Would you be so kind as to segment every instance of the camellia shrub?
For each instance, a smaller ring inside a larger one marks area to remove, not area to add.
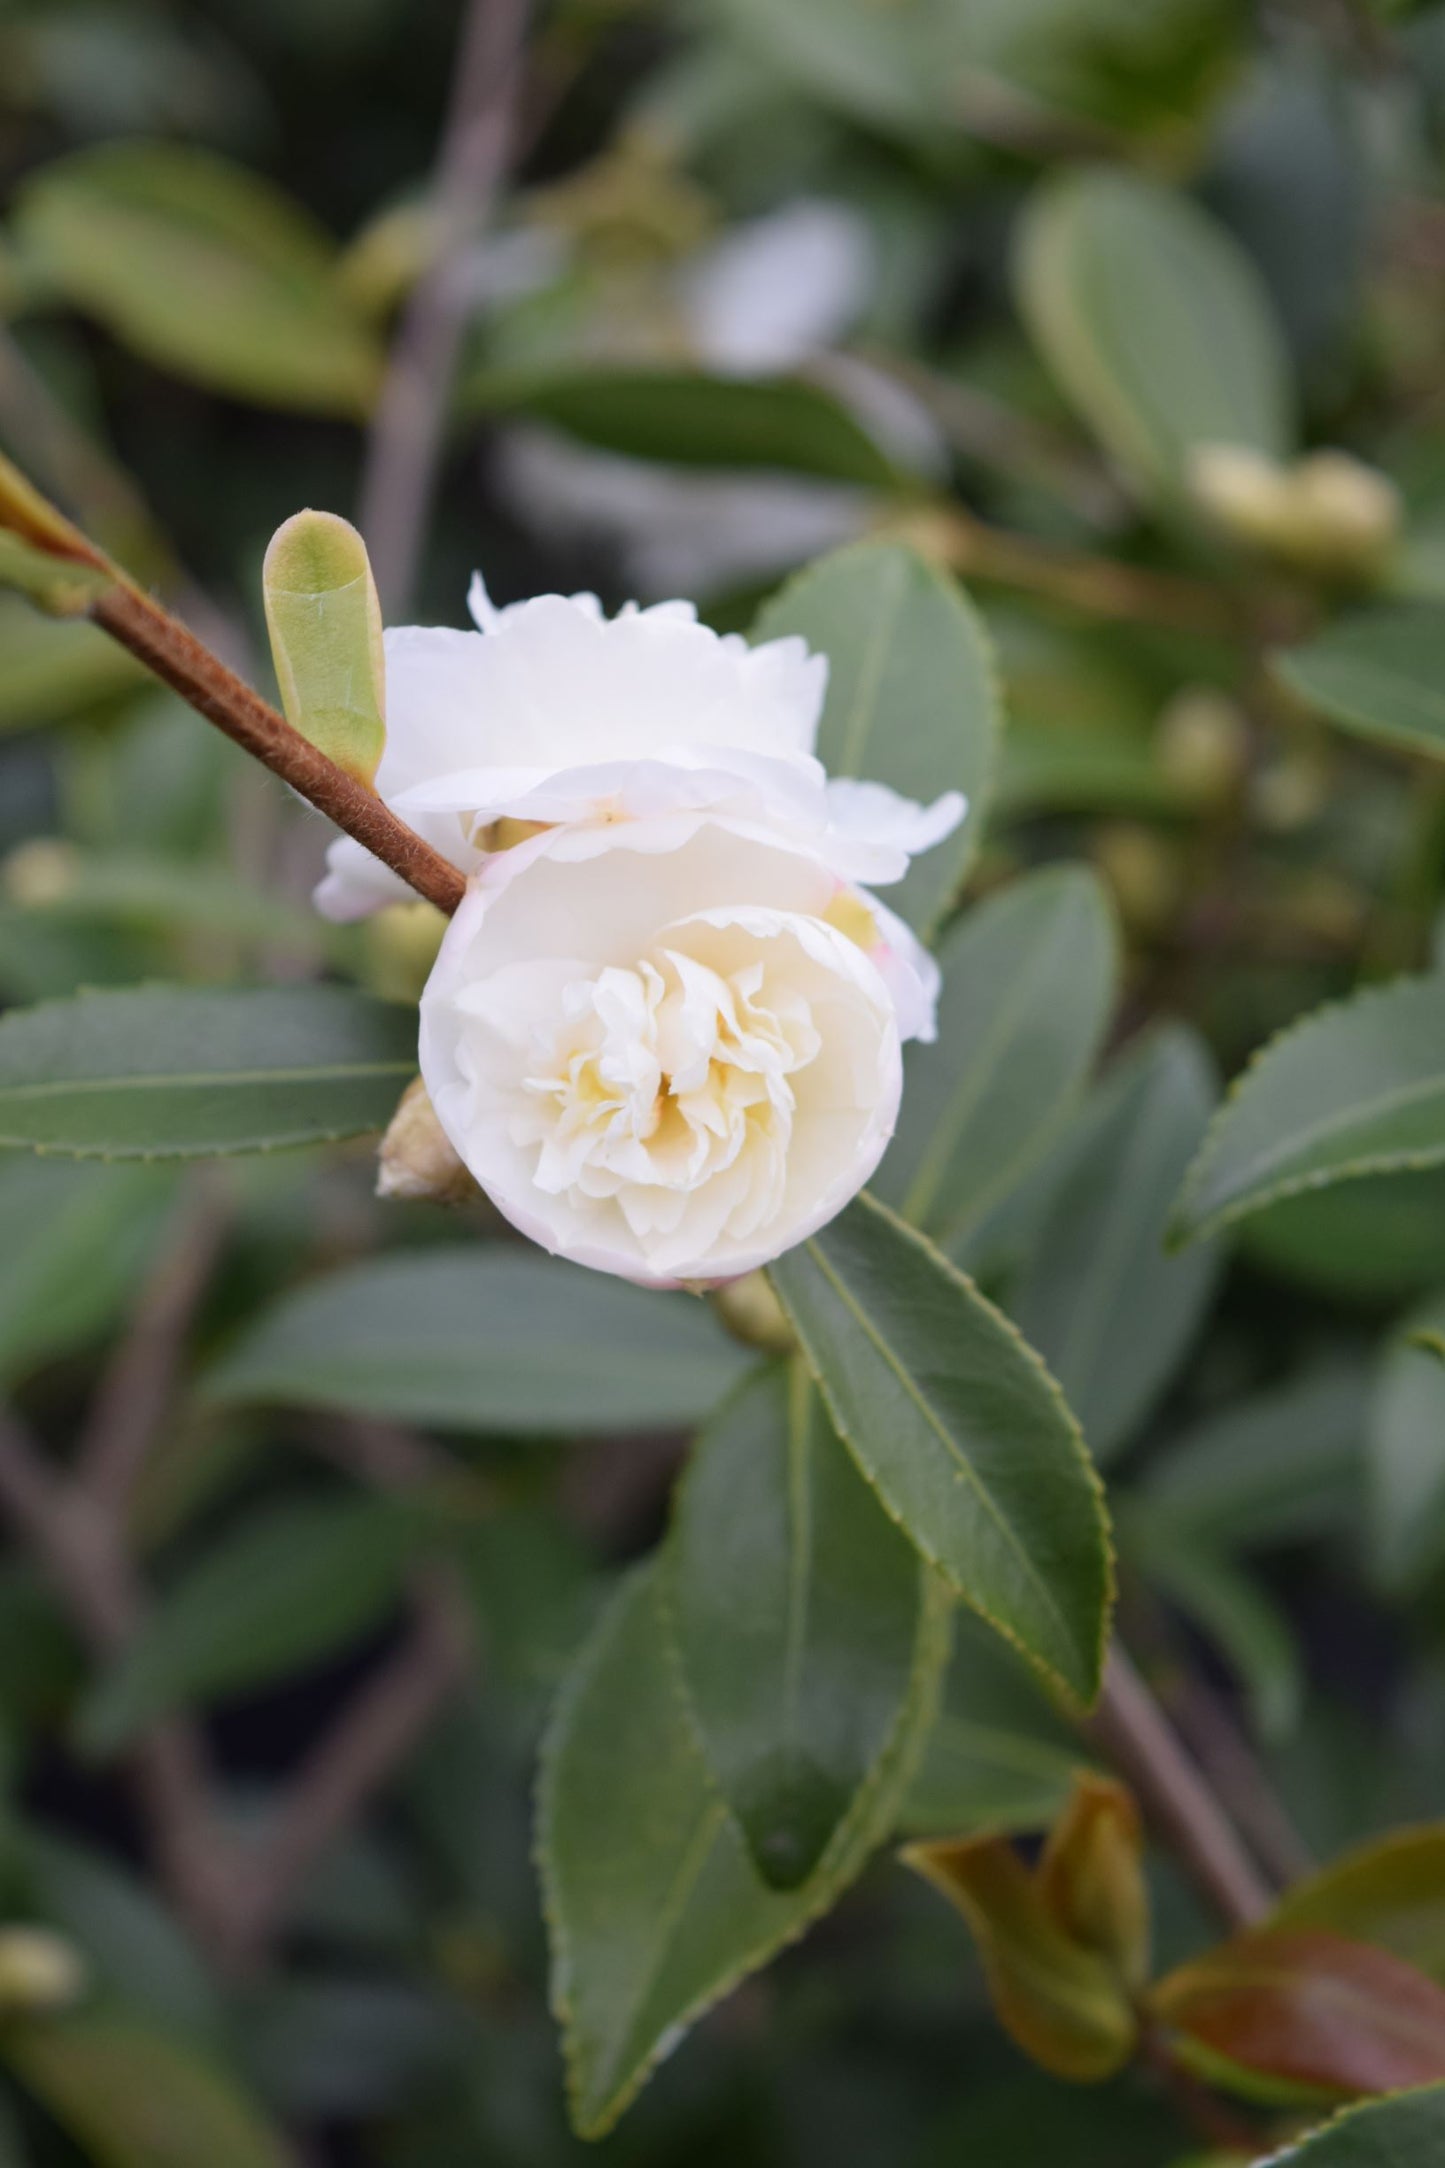
[[[212,6],[169,14],[114,0],[0,20],[0,1228],[0,2168],[435,2168],[617,2163],[827,2168],[1426,2168],[1445,2159],[1445,799],[1444,14],[1432,9],[1115,0],[477,0],[459,9]]]

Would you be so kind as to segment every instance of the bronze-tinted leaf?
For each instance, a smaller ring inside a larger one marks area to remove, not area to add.
[[[1126,1786],[1082,1769],[1075,1776],[1072,1796],[1050,1835],[1038,1870],[1040,1892],[1046,1905],[1071,1939],[1107,1959],[1127,1987],[1137,1990],[1147,1980],[1150,1948],[1149,1903],[1142,1870],[1143,1836],[1138,1808]]]
[[[1418,1970],[1382,1949],[1317,1929],[1264,1929],[1243,1933],[1166,1976],[1150,1994],[1152,2014],[1177,2035],[1181,2061],[1197,2048],[1216,2079],[1228,2083],[1228,2067],[1336,2097],[1390,2092],[1445,2078],[1445,1993]]]

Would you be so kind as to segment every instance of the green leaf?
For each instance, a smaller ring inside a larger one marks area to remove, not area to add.
[[[185,1933],[143,1882],[113,1861],[62,1836],[31,1830],[21,1840],[20,1861],[28,1898],[40,1918],[72,1939],[109,1995],[122,2001],[166,2030],[215,2045],[225,2040],[225,2019],[220,1996]]]
[[[193,148],[155,142],[119,142],[84,150],[45,167],[30,177],[16,204],[15,234],[53,287],[145,358],[215,391],[260,404],[323,414],[356,415],[366,412],[379,379],[381,353],[372,329],[341,289],[334,246],[300,206],[252,173]]]
[[[84,1158],[174,1158],[268,1150],[342,1138],[384,1127],[416,1065],[416,1024],[411,1011],[329,986],[219,992],[189,988],[149,986],[88,993],[10,1014],[0,1021],[0,1143]]]
[[[1339,2115],[1328,2124],[1271,2157],[1269,2168],[1423,2168],[1445,2148],[1445,2086],[1433,2086],[1385,2100],[1368,2103]]]
[[[1282,337],[1259,273],[1227,233],[1188,199],[1138,175],[1115,169],[1074,167],[1041,183],[1022,217],[1017,260],[1018,298],[1031,334],[1068,397],[1144,493],[1171,506],[1187,502],[1190,456],[1203,445],[1228,444],[1283,458],[1292,451],[1295,435],[1294,399]]]
[[[1066,865],[1029,876],[969,912],[943,943],[937,1042],[909,1049],[901,1126],[873,1187],[881,1199],[945,1246],[975,1225],[1033,1164],[1062,1126],[1097,1056],[1113,1005],[1117,960],[1116,930],[1106,893],[1091,871]]]
[[[898,1821],[903,1835],[935,1837],[1034,1832],[1051,1826],[1069,1799],[1076,1771],[1089,1765],[1075,1730],[1042,1691],[1036,1675],[1005,1642],[971,1615],[960,1611],[955,1621],[953,1651],[940,1707]]]
[[[1292,1195],[1354,1178],[1434,1167],[1445,1161],[1445,981],[1434,977],[1400,980],[1314,1012],[1267,1043],[1232,1087],[1189,1172],[1174,1215],[1176,1240],[1189,1241]]]
[[[1371,1550],[1377,1573],[1389,1589],[1416,1595],[1428,1587],[1445,1554],[1445,1369],[1438,1354],[1419,1338],[1445,1325],[1445,1298],[1438,1298],[1410,1314],[1390,1337],[1377,1375],[1367,1431]]]
[[[1242,1224],[1242,1253],[1263,1270],[1317,1293],[1371,1307],[1419,1296],[1445,1282],[1445,1167],[1374,1177],[1321,1190],[1305,1190],[1254,1214]]]
[[[594,364],[580,370],[487,369],[468,386],[471,402],[489,414],[522,414],[548,423],[589,444],[634,458],[688,466],[777,469],[822,476],[892,493],[912,486],[847,409],[823,390],[801,380],[720,378],[692,372],[612,367]]]
[[[831,775],[877,780],[924,803],[953,788],[968,799],[967,817],[951,837],[916,859],[904,880],[888,892],[889,905],[926,934],[941,921],[970,861],[985,810],[1000,724],[998,696],[986,634],[960,587],[907,546],[891,542],[866,542],[825,557],[792,580],[764,607],[752,630],[755,643],[797,634],[828,657],[830,681],[816,751]]]
[[[364,540],[350,523],[332,514],[307,509],[292,516],[274,535],[265,556],[263,578],[266,619],[285,713],[292,726],[355,779],[371,788],[385,745],[385,664],[381,610]]]
[[[0,2058],[99,2168],[197,2168],[287,2168],[289,2151],[228,2074],[189,2046],[122,2016],[98,2009],[58,2019],[7,2026],[0,2038]]]
[[[264,1315],[207,1379],[212,1399],[333,1407],[464,1431],[552,1434],[677,1427],[699,1419],[741,1377],[750,1360],[701,1303],[686,1295],[658,1295],[515,1246],[472,1242],[358,1264],[302,1288]]]
[[[552,1949],[552,2001],[565,2032],[569,2095],[575,2127],[583,2137],[600,2137],[614,2124],[660,2058],[701,2014],[830,1908],[890,1827],[931,1716],[947,1647],[947,1602],[933,1577],[919,1620],[910,1692],[891,1737],[814,1873],[794,1891],[771,1890],[757,1877],[741,1835],[714,1784],[682,1707],[653,1572],[632,1576],[587,1648],[562,1701],[544,1754],[539,1795],[539,1854]]]
[[[1384,1838],[1371,1838],[1294,1885],[1279,1899],[1270,1915],[1270,1924],[1282,1927],[1318,1927],[1384,1948],[1445,1986],[1445,1822],[1394,1830]]]
[[[214,1542],[163,1595],[123,1654],[82,1705],[74,1727],[83,1750],[98,1756],[110,1755],[149,1720],[187,1703],[251,1688],[331,1653],[383,1618],[398,1598],[409,1562],[427,1527],[414,1506],[388,1498],[297,1499],[257,1510]]]
[[[1274,655],[1274,672],[1297,696],[1355,736],[1445,759],[1445,608],[1420,606],[1375,610],[1336,621],[1303,645]]]
[[[20,731],[65,721],[145,682],[144,672],[129,654],[94,626],[45,617],[19,596],[0,595],[0,651],[4,657],[4,670],[0,674],[0,732]]]
[[[42,1363],[82,1345],[109,1323],[131,1294],[167,1207],[172,1184],[160,1170],[128,1166],[104,1167],[7,1154],[0,1157],[0,1223],[9,1231],[0,1252],[0,1386],[8,1386]]]
[[[1223,1557],[1192,1537],[1156,1525],[1150,1512],[1131,1500],[1119,1513],[1119,1544],[1125,1560],[1170,1600],[1212,1644],[1245,1687],[1257,1730],[1268,1739],[1286,1738],[1297,1726],[1306,1687],[1300,1651],[1288,1619],[1260,1586]]]
[[[1212,1295],[1219,1260],[1207,1249],[1174,1259],[1163,1253],[1168,1211],[1207,1121],[1216,1087],[1203,1043],[1182,1027],[1166,1027],[1151,1034],[1112,1069],[1093,1097],[1073,1142],[1068,1169],[1058,1184],[1010,1306],[1021,1330],[1050,1365],[1097,1458],[1113,1455],[1139,1430],[1188,1352]]]
[[[1311,1540],[1334,1529],[1353,1533],[1358,1527],[1363,1475],[1363,1444],[1368,1397],[1366,1377],[1360,1367],[1331,1359],[1283,1385],[1236,1402],[1188,1427],[1152,1458],[1135,1493],[1154,1529],[1181,1540],[1232,1552]]]
[[[907,1698],[926,1568],[886,1516],[836,1435],[801,1363],[756,1372],[704,1430],[679,1491],[663,1572],[663,1593],[691,1710],[714,1778],[740,1824],[759,1875],[774,1888],[794,1889],[811,1875],[887,1744]]]
[[[866,1196],[770,1270],[839,1431],[890,1514],[969,1605],[1022,1650],[1067,1696],[1086,1704],[1097,1692],[1111,1595],[1110,1549],[1103,1497],[1076,1423],[1040,1359],[999,1312],[919,1236]]]

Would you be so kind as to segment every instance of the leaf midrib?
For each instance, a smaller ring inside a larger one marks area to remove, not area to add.
[[[383,1078],[396,1075],[410,1076],[415,1070],[415,1062],[399,1057],[364,1062],[332,1064],[299,1068],[127,1074],[78,1078],[59,1077],[18,1084],[0,1083],[0,1108],[11,1103],[68,1095],[83,1096],[101,1092],[140,1092],[169,1089],[194,1090],[227,1088],[238,1085],[301,1083],[329,1083],[356,1078]]]

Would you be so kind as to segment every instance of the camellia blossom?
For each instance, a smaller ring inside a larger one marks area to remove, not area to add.
[[[421,1071],[439,1123],[467,1168],[507,1218],[548,1250],[653,1287],[726,1281],[771,1259],[832,1218],[871,1175],[893,1131],[902,1084],[900,1020],[931,1030],[936,978],[931,961],[901,924],[811,856],[717,814],[686,811],[660,818],[556,827],[488,858],[448,929],[421,1004]]]
[[[433,1191],[449,1150],[510,1221],[549,1250],[651,1286],[726,1282],[775,1257],[831,1218],[869,1178],[893,1131],[902,1086],[901,1042],[934,1036],[938,969],[911,931],[862,884],[900,879],[912,854],[947,835],[965,810],[956,792],[925,808],[872,781],[830,780],[814,754],[828,665],[794,637],[755,647],[700,626],[690,604],[669,603],[606,618],[594,596],[548,596],[500,610],[474,585],[475,633],[408,629],[387,635],[388,739],[376,783],[389,804],[468,876],[467,894],[446,932],[421,1001],[420,1061],[425,1095],[403,1106],[382,1158],[386,1192]],[[334,917],[360,917],[404,892],[356,843],[336,843],[317,900]]]
[[[880,785],[829,779],[812,754],[826,688],[827,663],[794,637],[751,648],[739,635],[720,636],[698,623],[692,604],[672,601],[606,619],[595,596],[546,596],[498,609],[477,579],[470,600],[478,631],[404,627],[386,633],[388,739],[375,784],[384,801],[461,871],[472,875],[499,839],[498,824],[648,818],[678,810],[716,810],[762,834],[786,835],[844,879],[883,884],[902,877],[910,856],[949,834],[965,810],[957,792],[923,808]],[[354,840],[333,843],[317,905],[335,919],[356,919],[409,895],[402,882]]]

